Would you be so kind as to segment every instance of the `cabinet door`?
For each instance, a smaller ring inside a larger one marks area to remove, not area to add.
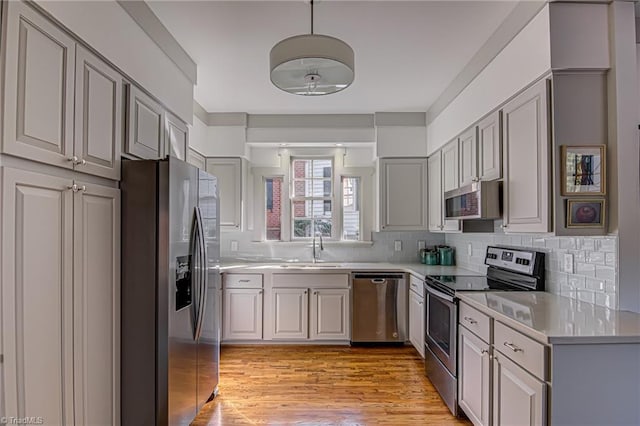
[[[227,289],[223,291],[223,340],[261,340],[263,331],[263,289]]]
[[[126,153],[145,159],[158,159],[164,157],[164,113],[161,106],[135,86],[130,85],[128,95],[128,131],[126,147]]]
[[[424,298],[410,290],[409,295],[409,333],[410,341],[424,359],[424,322],[425,318],[424,311]]]
[[[171,113],[165,112],[165,138],[166,154],[185,161],[186,159],[186,152],[188,144],[188,139],[189,131],[187,125]]]
[[[459,360],[458,393],[460,406],[475,426],[485,426],[490,424],[490,399],[491,395],[489,345],[463,327],[459,327],[459,344],[458,348]]]
[[[220,226],[229,229],[241,229],[242,199],[242,181],[242,163],[240,158],[206,158],[206,171],[218,178],[218,184],[220,204]]]
[[[349,316],[348,312],[349,304],[349,289],[312,289],[311,310],[310,314],[311,320],[311,327],[310,338],[313,340],[349,340]]]
[[[76,424],[115,425],[120,423],[120,200],[120,193],[118,189],[76,182],[80,189],[74,196],[74,288],[73,292],[74,308],[74,338],[75,418]]]
[[[3,152],[14,155],[66,168],[72,167],[74,105],[74,71],[75,43],[73,39],[29,6],[22,2],[14,1],[7,3],[6,56],[4,91],[4,133]]]
[[[202,170],[206,170],[206,166],[205,157],[196,151],[190,148],[188,148],[187,153],[187,162],[197,167]]]
[[[72,203],[71,180],[2,167],[2,332],[4,395],[4,416],[23,418],[30,416],[40,416],[49,424],[74,424],[73,405],[73,252]]]
[[[86,50],[80,46],[77,48],[76,63],[75,119],[75,133],[74,154],[77,158],[76,170],[116,180],[120,180],[120,161],[122,138],[122,78],[118,72]]]
[[[308,339],[308,290],[297,288],[272,288],[272,304],[271,308],[273,324],[272,330],[274,339]]]
[[[441,150],[429,157],[428,161],[428,227],[430,231],[442,231],[444,227],[443,224],[443,206],[442,202],[443,198],[442,183]]]
[[[427,213],[426,209],[427,189],[427,159],[415,158],[417,159],[380,159],[380,199],[381,209],[380,213],[381,223],[381,229],[386,231],[397,230],[418,230],[427,229]]]
[[[507,104],[503,110],[504,160],[505,181],[504,186],[504,224],[506,232],[548,232],[550,228],[549,187],[549,177],[551,173],[551,163],[549,153],[547,80],[543,80],[527,90]]]
[[[501,129],[500,123],[501,117],[501,112],[497,112],[482,120],[478,125],[478,145],[479,155],[478,155],[480,179],[486,181],[498,179],[502,178],[502,152]]]
[[[478,180],[478,162],[477,147],[478,145],[477,130],[476,126],[462,134],[459,138],[459,157],[460,186],[468,185]]]
[[[493,424],[497,426],[504,425],[522,425],[539,426],[547,424],[546,415],[546,384],[538,380],[523,369],[500,354],[496,354],[494,358],[493,365]]]
[[[445,192],[459,188],[459,149],[458,140],[456,139],[442,148],[442,172],[443,192]]]

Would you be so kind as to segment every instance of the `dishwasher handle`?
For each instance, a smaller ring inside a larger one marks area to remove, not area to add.
[[[401,273],[381,273],[370,272],[366,273],[353,273],[353,279],[367,279],[374,280],[387,279],[391,279],[396,280],[405,279],[405,275]]]
[[[387,282],[387,279],[383,278],[373,278],[372,280],[371,278],[371,283],[376,284],[383,284]]]

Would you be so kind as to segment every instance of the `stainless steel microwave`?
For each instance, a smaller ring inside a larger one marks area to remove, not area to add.
[[[479,181],[457,189],[445,192],[444,197],[444,207],[445,219],[453,220],[476,219],[497,219],[501,217],[501,181]]]

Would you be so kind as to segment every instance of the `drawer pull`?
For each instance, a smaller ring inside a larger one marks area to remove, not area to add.
[[[465,315],[464,320],[465,320],[469,322],[471,324],[477,324],[477,321],[470,317],[466,317]]]
[[[247,283],[251,281],[248,279],[242,279],[238,281],[242,283]]]
[[[510,349],[514,352],[524,352],[524,350],[518,347],[512,343],[508,342],[504,342],[504,346],[508,347]]]
[[[488,350],[484,349],[482,349],[481,352],[481,354],[488,354],[489,352]]]

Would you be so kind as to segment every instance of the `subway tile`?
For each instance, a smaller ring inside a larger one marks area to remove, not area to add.
[[[544,238],[534,238],[533,241],[533,247],[539,248],[543,248],[546,247],[546,242]]]
[[[580,262],[576,262],[575,267],[575,272],[576,274],[585,276],[594,277],[596,276],[596,266],[591,264],[588,264]]]
[[[570,287],[574,289],[584,289],[586,285],[586,281],[585,277],[580,276],[576,275],[568,275],[567,278],[567,282]]]
[[[605,280],[601,279],[593,278],[586,278],[585,285],[586,285],[586,289],[593,291],[600,292],[605,292],[606,290],[606,284]]]
[[[530,236],[521,236],[521,245],[524,247],[533,247],[533,238]]]
[[[617,250],[617,238],[601,238],[603,239],[599,239],[599,249],[600,251],[609,252],[616,252]]]
[[[573,299],[577,299],[577,291],[575,290],[563,290],[560,292],[560,296],[568,297],[569,298]]]
[[[560,247],[560,242],[558,238],[547,238],[545,241],[545,247],[551,249],[559,249]]]
[[[571,250],[575,250],[576,248],[576,243],[575,238],[569,237],[561,237],[563,238],[559,238],[559,242],[561,250],[562,249]]]
[[[579,238],[578,241],[579,247],[581,250],[594,251],[596,250],[596,246],[595,239],[591,238]]]
[[[600,293],[596,293],[595,296],[595,304],[599,306],[606,307],[614,310],[617,305],[616,300],[616,296],[613,294]]]
[[[570,251],[570,253],[574,255],[574,262],[586,262],[586,252],[578,250],[574,251]]]
[[[606,280],[605,289],[606,292],[609,293],[617,293],[617,285],[616,281],[614,281]]]
[[[605,264],[609,266],[616,267],[617,267],[617,262],[616,253],[611,252],[607,252],[606,254],[605,252]]]
[[[595,303],[595,293],[589,290],[580,290],[576,291],[577,295],[577,299],[582,302]]]
[[[603,252],[592,251],[587,253],[587,262],[593,264],[601,265],[605,265],[605,253]]]
[[[518,235],[512,235],[510,238],[510,244],[513,246],[519,247],[522,246],[522,236]]]
[[[615,280],[616,275],[615,270],[616,269],[606,266],[604,266],[596,265],[596,269],[595,272],[597,277],[602,279]]]
[[[567,274],[562,272],[551,272],[549,273],[550,281],[559,284],[565,284],[568,282],[567,278]]]

